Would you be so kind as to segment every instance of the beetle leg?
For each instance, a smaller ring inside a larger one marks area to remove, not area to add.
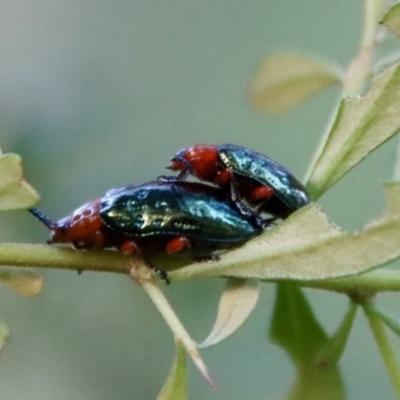
[[[262,210],[265,205],[267,201],[265,200],[261,201],[254,209],[254,212],[258,214],[262,213]]]
[[[264,230],[265,229],[269,228],[274,224],[277,219],[278,218],[272,217],[270,218],[262,219],[260,222],[260,224]]]
[[[216,254],[209,254],[211,255],[195,256],[193,257],[193,261],[198,262],[212,262],[220,260],[220,257]]]
[[[230,183],[230,187],[231,197],[233,201],[239,201],[239,195],[235,185],[234,179],[231,179]]]
[[[185,181],[188,176],[190,172],[189,168],[183,168],[178,175],[179,176],[168,176],[162,175],[157,177],[157,181],[166,182]]]
[[[258,186],[254,188],[250,192],[249,196],[249,200],[253,201],[260,200],[265,200],[263,201],[270,199],[274,194],[274,190],[272,187],[268,186]]]
[[[227,186],[229,183],[230,194],[233,201],[237,201],[239,198],[239,194],[236,185],[235,177],[231,170],[228,168],[223,168],[218,171],[214,183],[220,187],[222,188]]]
[[[90,238],[91,239],[83,240],[75,240],[71,242],[74,248],[77,249],[87,249],[91,248],[98,249],[102,249],[105,247],[106,243],[106,237],[104,233],[100,231],[96,231]],[[54,242],[50,240],[46,243],[50,244]]]
[[[139,248],[135,242],[131,240],[127,240],[123,242],[122,243],[120,247],[121,252],[126,255],[130,255],[135,253],[139,254],[141,253]]]
[[[168,278],[168,273],[165,271],[159,268],[154,266],[148,259],[141,254],[140,254],[140,250],[138,247],[138,251],[142,259],[147,266],[155,273],[156,273],[161,280],[166,281],[164,282],[168,285],[170,284],[170,280]]]
[[[98,249],[101,249],[105,247],[106,243],[106,235],[102,232],[97,230],[93,236],[93,246]]]
[[[222,168],[218,170],[215,181],[216,181],[217,185],[222,187],[223,186],[227,185],[228,183],[232,183],[233,177],[234,176],[232,172],[229,168]]]
[[[156,267],[151,264],[148,263],[149,267],[158,275],[160,279],[164,280],[167,285],[171,284],[170,283],[170,281],[168,278],[168,273],[165,271]]]
[[[90,247],[88,244],[82,241],[71,241],[73,248],[78,250],[87,249]],[[49,243],[49,241],[46,242]]]
[[[187,176],[188,178],[189,172],[190,172],[188,168],[184,168],[179,174],[177,178],[177,180],[182,181],[186,180]]]
[[[229,182],[228,180],[230,187],[230,192],[232,200],[236,202],[240,202],[241,201],[241,197],[237,188],[235,177],[231,170],[227,169],[225,169],[222,174],[224,180],[227,180],[228,175],[229,177]]]
[[[157,177],[157,181],[164,182],[174,182],[179,181],[179,177],[175,176],[168,176],[162,175]]]
[[[248,205],[244,202],[238,199],[234,201],[236,202],[235,203],[239,210],[240,210],[241,214],[247,217],[251,217],[251,216],[255,215],[255,214]]]
[[[191,248],[192,246],[190,241],[187,237],[183,236],[180,236],[173,239],[168,242],[164,250],[168,253],[175,253],[181,251],[185,248]]]
[[[156,267],[148,260],[142,256],[143,261],[144,261],[151,270],[156,273],[161,280],[166,281],[164,282],[168,285],[170,284],[170,280],[168,278],[168,273],[165,271],[161,269]]]
[[[138,247],[138,251],[143,261],[147,266],[149,268],[155,273],[156,273],[161,280],[166,281],[164,282],[168,285],[170,284],[170,280],[168,278],[168,273],[165,271],[159,268],[154,266],[148,259],[141,254],[139,249]]]

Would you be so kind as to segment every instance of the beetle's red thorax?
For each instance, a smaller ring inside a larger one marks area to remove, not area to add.
[[[198,179],[205,180],[211,182],[215,182],[218,173],[219,163],[218,150],[217,146],[209,145],[196,145],[187,149],[184,155],[184,159],[189,163],[192,169],[193,173]]]

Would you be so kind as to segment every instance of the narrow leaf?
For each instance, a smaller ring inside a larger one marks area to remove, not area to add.
[[[3,348],[6,342],[9,338],[10,336],[10,332],[8,328],[2,319],[0,317],[0,350]]]
[[[384,25],[389,29],[397,36],[400,38],[400,3],[397,3],[391,7],[383,17],[380,23]]]
[[[276,54],[267,58],[254,78],[251,88],[250,95],[250,99],[254,107],[271,114],[280,113],[288,110],[309,97],[327,87],[340,82],[338,71],[330,65],[303,55],[287,54]]]
[[[258,300],[260,288],[259,281],[255,280],[238,279],[234,278],[228,280],[226,287],[220,299],[218,314],[213,328],[210,334],[199,347],[203,348],[212,346],[224,340],[235,332],[246,320],[253,310]]]
[[[279,284],[270,333],[271,339],[286,351],[296,366],[297,370],[296,380],[287,398],[289,400],[343,400],[345,397],[343,384],[338,367],[333,365],[327,366],[316,363],[316,357],[329,341],[325,332],[316,319],[307,300],[298,286],[291,284]]]
[[[201,264],[194,264],[176,271],[171,272],[170,276],[172,280],[201,276],[222,276],[264,279],[283,279],[316,280],[358,274],[384,265],[400,257],[400,183],[386,185],[386,191],[388,199],[388,210],[385,215],[378,220],[371,223],[363,230],[355,233],[345,233],[336,228],[315,205],[310,205],[301,209],[279,225],[267,231],[262,235],[239,248],[222,255],[219,261],[207,265]]]
[[[299,287],[294,284],[279,284],[277,290],[276,301],[273,314],[270,335],[271,340],[287,351],[287,352],[296,365],[300,365],[303,363],[313,361],[318,353],[317,352],[328,340],[327,336],[323,329],[316,319],[307,300]]]
[[[0,210],[8,210],[23,209],[31,207],[35,205],[39,199],[39,197],[35,190],[23,179],[22,162],[20,156],[10,153],[0,157]]]
[[[158,400],[187,400],[187,370],[185,349],[182,343],[178,339],[176,342],[176,357],[171,371],[157,399]]]
[[[38,294],[42,291],[43,285],[43,281],[41,277],[37,275],[34,271],[28,268],[20,268],[4,267],[0,267],[0,280],[9,287],[14,290],[20,294],[27,296],[34,296]]]
[[[307,187],[312,198],[316,199],[320,196],[370,153],[396,134],[400,128],[400,62],[399,61],[374,78],[371,88],[363,97],[343,99],[340,103],[333,125],[323,144],[318,150],[311,168],[310,168]]]

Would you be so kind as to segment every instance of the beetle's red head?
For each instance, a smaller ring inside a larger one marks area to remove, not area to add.
[[[29,211],[45,224],[51,231],[51,237],[48,243],[72,243],[75,247],[90,248],[101,248],[105,246],[105,238],[102,229],[103,225],[99,215],[100,199],[86,203],[68,216],[56,222],[49,219],[41,212],[36,209],[30,209]]]
[[[177,153],[171,160],[170,166],[167,168],[177,171],[185,171],[190,173],[199,179],[211,182],[215,181],[217,175],[219,163],[218,148],[216,145],[195,145],[184,149]]]

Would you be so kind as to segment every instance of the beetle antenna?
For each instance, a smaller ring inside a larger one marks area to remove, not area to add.
[[[39,210],[35,208],[30,208],[32,209],[28,209],[28,211],[43,223],[47,228],[52,229],[56,226],[56,222],[48,218],[44,213]]]

